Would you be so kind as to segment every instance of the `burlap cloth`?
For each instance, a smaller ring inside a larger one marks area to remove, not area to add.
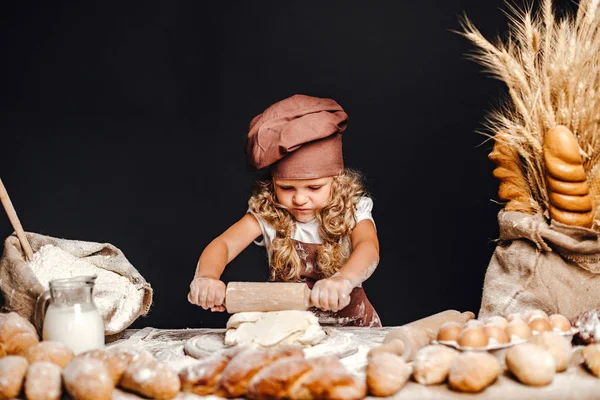
[[[549,225],[541,215],[529,215],[524,213],[501,211],[498,215],[500,230],[500,239],[488,267],[485,277],[481,307],[478,317],[483,318],[492,315],[506,315],[536,308],[543,309],[547,314],[560,313],[571,319],[583,312],[600,306],[600,237],[598,232],[590,229],[565,225],[554,221]]]
[[[111,244],[61,239],[33,233],[25,233],[33,251],[37,252],[42,246],[50,244],[56,246],[72,255],[82,259],[99,268],[114,272],[130,280],[138,290],[144,290],[143,300],[137,310],[126,310],[132,313],[131,317],[116,326],[110,331],[105,331],[105,335],[113,336],[123,331],[139,317],[147,314],[152,303],[153,293],[151,286],[128,260],[120,250]],[[40,332],[43,322],[43,310],[38,309],[44,304],[36,305],[38,298],[45,290],[34,274],[24,257],[18,237],[14,234],[6,238],[4,245],[4,251],[0,261],[0,311],[5,312],[13,311],[30,320]],[[117,315],[113,315],[108,318],[117,318]]]

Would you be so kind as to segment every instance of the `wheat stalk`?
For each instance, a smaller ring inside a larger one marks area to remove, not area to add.
[[[520,158],[513,165],[519,165],[526,179],[536,210],[547,211],[548,201],[542,151],[545,134],[550,129],[559,124],[565,125],[575,133],[581,152],[588,179],[600,179],[599,167],[594,169],[600,159],[600,44],[600,0],[581,0],[576,15],[569,14],[560,19],[555,18],[552,0],[541,0],[536,14],[531,6],[525,10],[508,5],[509,30],[505,40],[498,40],[494,43],[486,39],[466,16],[461,19],[462,31],[458,32],[472,42],[477,47],[471,57],[495,77],[507,85],[509,98],[501,109],[490,112],[484,124],[491,138],[498,132],[504,132],[502,141]],[[600,184],[591,184],[592,192],[596,187],[599,192],[591,194],[600,200]]]

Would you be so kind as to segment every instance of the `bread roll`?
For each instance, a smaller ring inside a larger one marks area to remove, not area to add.
[[[148,398],[163,400],[171,399],[175,397],[180,390],[181,385],[178,374],[166,365],[159,362],[148,364],[139,362],[135,362],[127,367],[120,380],[119,385],[121,388],[129,390]]]
[[[518,380],[527,385],[534,386],[542,386],[550,384],[552,382],[556,369],[556,365],[554,359],[551,354],[538,344],[526,343],[510,348],[506,354],[505,361],[508,368]]]
[[[0,313],[0,357],[3,357],[7,355],[20,355],[26,350],[40,341],[35,327],[27,320],[14,312],[9,313]]]
[[[591,371],[596,377],[600,378],[600,344],[590,344],[583,349],[583,354],[584,362],[589,371]]]
[[[185,368],[179,372],[179,376],[181,384],[181,390],[185,392],[190,392],[199,395],[204,396],[215,393],[222,372],[231,359],[218,354],[217,356],[205,359],[198,363]]]
[[[11,399],[17,397],[21,391],[23,383],[28,367],[28,362],[24,357],[18,356],[7,356],[3,358],[0,358],[0,399]]]
[[[453,361],[460,353],[454,349],[443,345],[429,345],[419,350],[413,362],[413,377],[419,384],[428,385],[438,384],[445,381],[449,373]]]
[[[31,365],[36,362],[45,361],[53,363],[62,369],[73,359],[74,355],[73,351],[67,346],[61,342],[55,341],[43,341],[27,349],[23,354]]]
[[[111,399],[114,389],[114,385],[107,368],[104,363],[98,360],[82,358],[74,358],[62,371],[64,386],[70,397],[74,400],[107,400]]]
[[[304,376],[312,372],[313,368],[309,362],[301,357],[286,357],[275,361],[258,372],[249,382],[247,393],[247,397],[253,399],[270,399],[274,400],[279,399],[286,399],[291,397],[290,391],[293,389],[293,384]]]
[[[501,368],[495,357],[485,352],[465,352],[454,358],[451,366],[448,379],[450,387],[458,391],[474,393],[479,392],[483,390],[495,381],[501,372]]]
[[[293,356],[303,358],[304,354],[301,348],[297,347],[285,347],[276,350],[246,349],[237,354],[223,370],[216,394],[222,397],[241,397],[246,394],[249,382],[255,374],[263,368],[275,361],[281,358]]]
[[[31,364],[27,372],[24,387],[25,396],[27,400],[60,400],[62,393],[62,388],[61,367],[55,363],[46,361],[39,361]]]
[[[593,220],[593,207],[589,193],[589,187],[586,181],[586,175],[576,138],[568,128],[559,125],[549,130],[544,137],[543,155],[547,173],[550,205],[549,209],[551,218],[564,224],[587,227],[591,227]],[[568,183],[576,183],[576,185],[561,184],[561,182]]]
[[[75,358],[93,359],[98,360],[104,363],[115,386],[118,384],[128,364],[125,357],[121,357],[117,352],[110,352],[104,349],[94,349],[78,354]],[[153,356],[151,361],[154,361]]]
[[[555,363],[556,372],[560,372],[564,371],[568,368],[572,353],[572,347],[569,340],[565,337],[555,332],[546,332],[533,336],[529,343],[531,343],[539,345],[552,355]]]
[[[403,358],[393,353],[381,353],[375,355],[368,360],[368,364],[366,370],[366,380],[368,391],[372,396],[385,397],[391,396],[400,390],[406,383],[411,376],[412,370],[410,366],[406,364]]]

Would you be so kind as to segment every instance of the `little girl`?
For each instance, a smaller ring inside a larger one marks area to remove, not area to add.
[[[340,326],[382,326],[378,316],[365,294],[361,284],[371,276],[379,262],[379,244],[373,219],[371,215],[372,200],[365,196],[360,176],[343,165],[341,134],[347,126],[347,114],[334,100],[295,95],[271,106],[252,120],[246,144],[246,153],[250,165],[256,169],[270,167],[271,179],[265,182],[258,182],[255,192],[249,201],[247,214],[210,243],[201,254],[188,298],[191,303],[213,311],[224,311],[226,285],[219,279],[223,270],[238,254],[260,236],[261,240],[254,243],[266,247],[269,263],[271,281],[304,282],[312,288],[311,297],[315,312],[321,323]]]

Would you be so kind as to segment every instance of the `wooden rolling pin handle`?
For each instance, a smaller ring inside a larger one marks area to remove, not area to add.
[[[11,201],[7,191],[1,179],[0,180],[0,200],[16,233],[27,261],[31,261],[33,258],[33,252],[30,245],[19,219],[17,215],[14,207]]]

